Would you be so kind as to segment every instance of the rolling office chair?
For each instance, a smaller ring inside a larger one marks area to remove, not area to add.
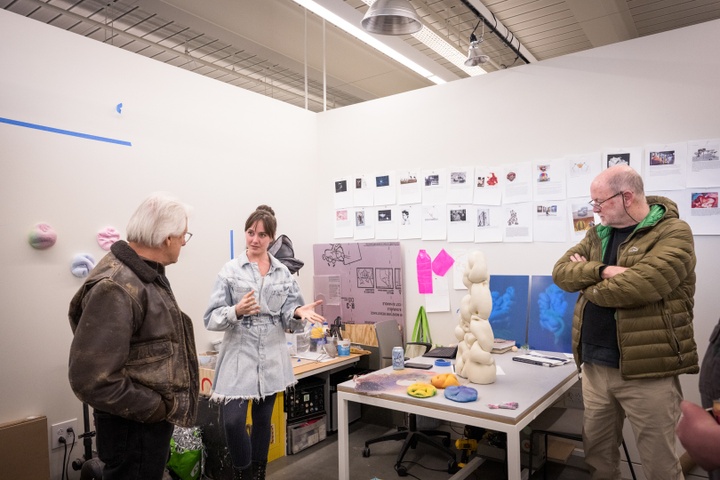
[[[419,442],[433,447],[448,457],[448,473],[455,473],[458,469],[455,452],[449,448],[451,442],[449,433],[437,430],[417,430],[417,414],[410,413],[407,418],[408,424],[407,428],[401,428],[396,432],[391,433],[366,441],[362,457],[370,457],[370,444],[392,440],[396,441],[403,440],[403,445],[397,457],[394,467],[399,476],[407,476],[407,468],[403,464],[404,456],[410,448],[415,448]],[[432,344],[417,342],[404,342],[402,332],[395,320],[375,323],[375,328],[381,369],[392,364],[392,350],[394,346],[420,345],[424,347],[426,352],[431,348]],[[439,441],[433,437],[441,437]]]
[[[551,436],[582,442],[582,431],[577,431],[577,427],[582,428],[582,409],[553,407],[545,411],[535,420],[530,425],[531,431],[529,446],[530,450],[529,461],[529,471],[532,476],[533,446],[535,435],[543,435],[544,439],[545,455],[547,455],[548,445],[548,437]],[[636,476],[626,443],[623,439],[621,444],[626,458],[631,475],[633,480],[636,480]],[[543,478],[547,479],[547,472],[545,466],[547,462],[543,466]]]

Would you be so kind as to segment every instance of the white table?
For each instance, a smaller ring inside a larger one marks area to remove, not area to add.
[[[415,398],[401,392],[375,392],[371,395],[355,391],[355,381],[348,381],[338,385],[338,440],[339,480],[349,480],[348,402],[355,402],[439,419],[504,432],[507,436],[508,479],[521,480],[521,456],[520,431],[551,405],[578,380],[577,370],[573,362],[557,367],[540,366],[512,361],[513,354],[509,352],[494,356],[497,365],[504,371],[504,375],[498,375],[495,383],[487,385],[469,384],[478,390],[479,397],[477,401],[468,403],[459,403],[446,399],[440,390],[434,397],[423,399]],[[490,409],[487,404],[497,404],[513,401],[520,403],[518,409]],[[444,373],[451,371],[451,367],[433,367],[431,372]],[[419,357],[411,361],[432,364],[435,359]],[[391,373],[392,366],[374,373]]]

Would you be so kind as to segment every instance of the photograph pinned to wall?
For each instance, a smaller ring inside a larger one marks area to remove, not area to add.
[[[566,197],[566,160],[563,158],[548,160],[536,160],[532,162],[532,168],[533,180],[532,185],[533,199],[537,201],[552,200],[564,200]]]
[[[398,188],[397,189],[398,194],[397,203],[401,205],[421,203],[422,197],[421,185],[419,180],[420,174],[418,171],[401,171],[396,174]]]
[[[334,229],[334,238],[352,238],[354,231],[355,208],[342,208],[335,210]]]
[[[495,337],[515,341],[520,346],[526,344],[527,330],[529,287],[530,277],[526,275],[490,275],[490,288],[493,304],[489,320]]]
[[[565,292],[552,282],[552,276],[532,276],[530,283],[530,297],[528,331],[528,344],[531,349],[537,350],[568,353],[572,353],[572,344],[571,340],[573,311],[578,296],[578,292],[572,293]]]
[[[648,145],[645,149],[645,155],[643,168],[644,176],[644,182],[646,191],[664,190],[680,190],[685,188],[687,155],[687,143],[676,143],[672,144],[664,144]]]
[[[353,188],[352,180],[349,176],[344,178],[338,178],[334,180],[334,205],[336,209],[354,207]]]
[[[635,147],[631,148],[612,148],[604,150],[602,154],[601,169],[604,170],[614,165],[625,164],[630,166],[637,172],[642,175],[642,149]]]
[[[374,188],[375,178],[367,175],[357,175],[353,177],[354,186],[353,191],[353,202],[355,207],[365,207],[374,205]]]
[[[560,201],[553,201],[535,202],[535,214],[533,218],[533,241],[538,242],[565,242],[567,239],[567,219],[566,208],[567,202],[564,200]]]
[[[372,207],[366,208],[355,208],[355,221],[353,238],[356,240],[360,240],[373,239],[375,234],[375,221],[376,209]]]
[[[720,186],[720,139],[707,139],[688,142],[687,152],[690,160],[686,170],[686,183],[689,188],[716,186]]]
[[[427,205],[423,204],[421,207],[422,211],[421,218],[422,225],[421,230],[421,238],[424,240],[445,240],[447,235],[446,226],[447,222],[446,205],[442,204],[438,205]]]
[[[596,221],[594,213],[591,206],[586,201],[577,199],[570,202],[571,218],[571,236],[573,241],[578,241],[585,237],[588,231],[596,225]]]
[[[503,179],[502,186],[503,190],[502,194],[503,204],[528,202],[532,200],[532,186],[533,182],[532,165],[530,161],[502,166],[502,172]]]
[[[593,152],[584,154],[565,156],[565,166],[567,183],[566,190],[568,198],[587,197],[589,202],[590,192],[590,185],[592,181],[601,171],[601,152]]]
[[[421,217],[422,213],[422,209],[421,205],[403,205],[398,207],[399,213],[398,238],[401,239],[417,239],[421,238],[422,226],[422,222]]]
[[[501,206],[503,211],[503,241],[509,243],[518,242],[522,243],[527,242],[532,242],[533,238],[533,232],[532,228],[533,222],[533,205],[529,202]]]
[[[394,240],[398,239],[398,217],[401,217],[400,207],[396,205],[377,206],[377,219],[375,233],[375,239],[380,240]]]
[[[662,195],[668,197],[678,205],[680,218],[689,224],[694,236],[705,235],[720,235],[720,187],[710,187],[706,188],[653,192],[652,194]]]
[[[454,167],[448,169],[447,203],[472,203],[473,199],[473,187],[474,167]]]
[[[472,214],[475,210],[474,206],[467,204],[455,204],[453,205],[447,205],[447,216],[448,220],[447,233],[447,238],[448,242],[474,242],[474,218]]]
[[[434,170],[422,170],[422,203],[428,205],[441,204],[445,204],[446,200],[448,177],[445,169],[438,169]]]
[[[473,191],[473,203],[487,205],[500,205],[502,198],[502,178],[496,167],[479,167],[475,168]]]
[[[484,243],[501,242],[503,237],[504,229],[504,225],[503,221],[505,213],[503,207],[492,205],[476,205],[474,211],[474,217],[475,221],[474,230],[474,243]]]
[[[396,184],[394,180],[394,172],[384,172],[374,176],[375,185],[374,200],[375,205],[391,205],[396,203]]]

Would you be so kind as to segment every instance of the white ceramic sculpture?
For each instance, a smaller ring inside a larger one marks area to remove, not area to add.
[[[489,276],[484,256],[481,251],[474,251],[469,254],[466,268],[463,275],[463,283],[468,289],[468,294],[463,297],[459,310],[460,316],[460,323],[455,329],[455,335],[458,341],[458,351],[456,359],[456,374],[476,384],[487,384],[494,383],[496,379],[496,366],[491,353],[494,343],[494,335],[488,319],[492,309],[492,298],[489,286]]]

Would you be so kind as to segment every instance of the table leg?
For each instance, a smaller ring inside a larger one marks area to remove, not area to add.
[[[349,480],[349,435],[348,412],[348,401],[340,391],[337,395],[338,419],[338,456],[339,480]]]
[[[513,480],[521,480],[521,455],[520,432],[516,430],[507,432],[507,443],[506,447],[507,453],[507,457],[508,479]]]

